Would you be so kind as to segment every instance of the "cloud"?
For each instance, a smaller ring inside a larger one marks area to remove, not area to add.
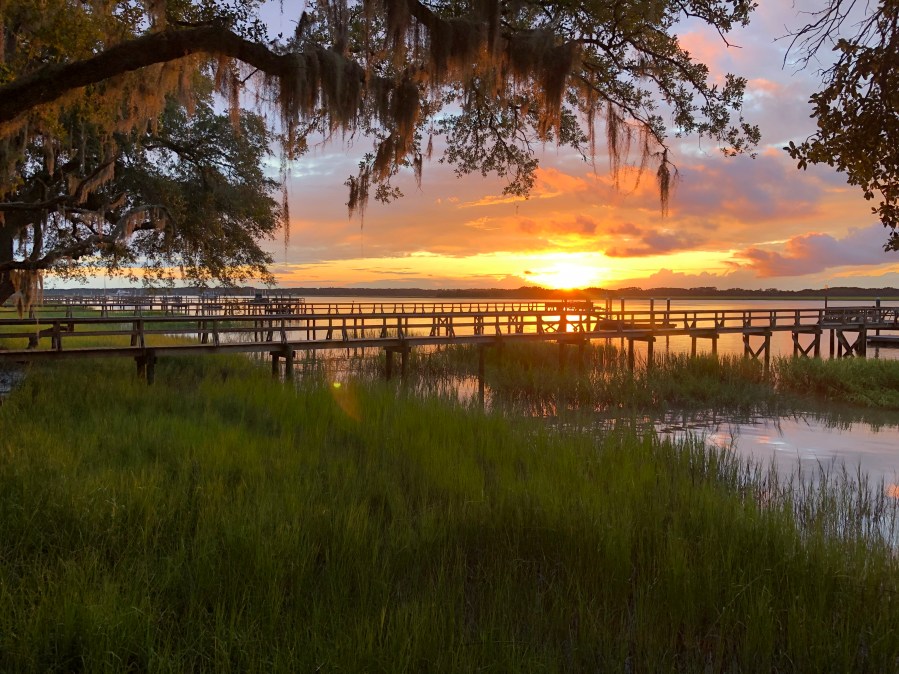
[[[651,227],[639,226],[633,223],[628,222],[605,227],[606,234],[622,237],[622,241],[607,246],[604,251],[606,256],[619,258],[628,257],[644,257],[691,249],[701,243],[700,237],[688,232],[675,232]]]
[[[591,186],[587,179],[569,174],[552,167],[541,167],[536,170],[535,175],[535,183],[534,192],[539,195],[550,195],[554,196],[562,193],[569,194],[590,189]]]
[[[785,154],[769,154],[765,153],[753,159],[745,158],[730,159],[711,157],[680,169],[680,178],[671,200],[671,209],[674,214],[757,223],[794,218],[806,219],[818,212],[826,188],[809,173],[801,174],[789,164]]]
[[[899,261],[894,253],[884,252],[883,247],[886,237],[884,228],[878,223],[864,228],[851,228],[842,239],[823,233],[810,233],[792,237],[783,244],[783,252],[753,247],[741,251],[734,257],[748,261],[740,266],[754,270],[758,278],[798,276],[816,273],[833,267],[850,266],[870,266]]]
[[[751,78],[747,83],[747,91],[749,96],[778,96],[783,94],[784,90],[784,86],[779,83],[763,77]]]
[[[488,195],[473,201],[464,202],[458,204],[457,208],[469,208],[491,206],[515,203],[525,201],[527,197],[516,195]]]
[[[631,287],[654,288],[686,288],[709,287],[725,288],[732,287],[742,287],[746,288],[754,286],[751,275],[735,270],[720,275],[707,272],[693,273],[678,272],[667,268],[663,268],[646,276],[622,279],[608,285],[611,289]]]
[[[536,221],[530,218],[519,218],[518,223],[518,229],[528,234],[538,234],[551,236],[556,235],[572,235],[591,236],[595,234],[598,226],[594,220],[587,216],[578,215],[570,219],[556,220],[558,219]]]

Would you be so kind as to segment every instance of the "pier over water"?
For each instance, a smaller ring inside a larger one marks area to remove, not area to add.
[[[559,301],[419,301],[308,302],[298,297],[215,298],[141,297],[74,298],[33,306],[28,317],[0,318],[0,362],[27,362],[77,357],[129,357],[135,360],[139,372],[152,382],[157,358],[177,355],[238,352],[267,354],[271,357],[273,372],[279,373],[282,359],[289,379],[298,352],[340,349],[377,348],[385,352],[385,376],[394,376],[396,355],[400,355],[399,374],[404,374],[408,354],[413,348],[449,344],[478,345],[482,369],[484,349],[516,341],[557,342],[561,354],[570,346],[582,347],[591,340],[618,340],[627,349],[629,366],[634,367],[637,344],[651,367],[658,339],[688,338],[692,356],[700,350],[718,354],[718,340],[732,335],[742,339],[742,354],[768,364],[772,354],[772,335],[789,335],[794,357],[866,357],[869,345],[891,345],[899,340],[899,307],[883,305],[723,309],[679,308],[669,301],[650,301],[648,306],[628,309],[623,302]]]

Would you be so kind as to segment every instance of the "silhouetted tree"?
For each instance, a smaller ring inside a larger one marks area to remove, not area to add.
[[[861,188],[867,200],[881,200],[872,210],[890,230],[885,250],[899,250],[899,233],[895,230],[899,224],[899,22],[899,4],[894,0],[883,0],[863,5],[853,0],[828,0],[825,7],[811,15],[811,20],[793,35],[793,45],[807,64],[824,49],[831,48],[836,55],[835,62],[823,70],[823,88],[810,98],[817,130],[800,144],[792,142],[785,148],[803,170],[810,164],[826,164],[846,174],[848,182]]]
[[[444,137],[445,157],[461,173],[476,171],[508,177],[507,192],[526,193],[533,181],[535,146],[548,142],[572,145],[592,160],[602,140],[613,172],[619,170],[633,149],[637,166],[654,170],[664,211],[675,175],[662,111],[670,112],[675,134],[695,133],[717,140],[726,154],[742,153],[758,141],[758,131],[739,116],[745,80],[728,74],[721,85],[710,82],[708,67],[691,59],[672,31],[677,21],[686,16],[702,20],[722,35],[749,19],[751,0],[556,0],[537,2],[533,0],[324,0],[298,17],[294,34],[270,41],[257,17],[253,0],[83,3],[67,0],[9,0],[0,7],[4,83],[0,87],[0,186],[5,196],[0,212],[9,216],[54,198],[37,191],[23,192],[22,172],[41,152],[82,163],[80,126],[86,126],[106,157],[123,156],[122,140],[153,126],[169,99],[191,109],[199,73],[207,73],[230,104],[232,121],[238,126],[242,101],[278,110],[276,127],[285,161],[303,153],[308,135],[363,134],[372,139],[372,149],[361,159],[358,173],[348,178],[350,210],[364,207],[370,195],[385,201],[399,194],[389,179],[406,167],[419,178],[436,136]],[[58,262],[47,257],[42,218],[31,217],[20,253],[0,238],[0,281],[8,292],[13,278],[26,287],[38,271]],[[186,215],[131,201],[133,214],[124,221],[104,220],[95,242],[122,250],[134,231],[179,229]],[[69,206],[92,195],[98,186],[116,177],[114,161],[112,174],[83,172]],[[23,226],[4,227],[22,240]],[[186,236],[168,245],[190,245]],[[597,121],[605,124],[605,134],[596,132]]]

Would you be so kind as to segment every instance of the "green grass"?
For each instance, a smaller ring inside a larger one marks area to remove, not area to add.
[[[735,355],[703,355],[693,358],[681,353],[658,353],[651,368],[639,360],[633,372],[629,369],[624,351],[598,341],[586,345],[582,351],[568,345],[561,355],[557,344],[533,342],[487,349],[485,378],[494,404],[538,415],[554,415],[568,410],[657,414],[672,409],[707,409],[774,414],[788,413],[829,403],[841,403],[872,409],[899,410],[899,361],[864,359],[823,360],[775,357],[767,374],[759,361]],[[410,373],[422,390],[434,379],[448,380],[477,373],[477,347],[451,346],[429,351],[414,351],[409,360]],[[371,362],[369,375],[384,365]]]
[[[162,360],[151,388],[135,378],[129,361],[63,362],[36,369],[0,408],[0,671],[549,671],[889,671],[899,658],[896,556],[873,518],[894,516],[895,504],[836,472],[823,488],[792,485],[723,453],[620,432],[602,435],[417,398],[385,385],[307,383],[297,391],[279,384],[241,358]]]
[[[841,401],[861,406],[899,410],[899,361],[886,361],[854,358],[841,360],[790,359],[782,358],[775,363],[778,385],[784,391],[814,396],[819,399]]]

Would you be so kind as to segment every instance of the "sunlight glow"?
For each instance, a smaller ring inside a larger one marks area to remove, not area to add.
[[[517,288],[523,285],[562,289],[632,285],[641,277],[648,277],[661,268],[682,273],[702,273],[711,275],[705,285],[713,285],[716,276],[728,273],[734,251],[689,251],[637,258],[609,257],[598,251],[578,252],[541,251],[484,253],[462,256],[448,256],[426,251],[418,251],[405,256],[358,258],[275,264],[273,270],[280,285],[286,287],[364,286],[434,288]],[[671,285],[669,277],[652,282]]]
[[[577,289],[598,286],[602,270],[596,267],[565,261],[560,261],[548,267],[535,271],[528,275],[528,279],[535,284],[548,288],[563,289]]]

